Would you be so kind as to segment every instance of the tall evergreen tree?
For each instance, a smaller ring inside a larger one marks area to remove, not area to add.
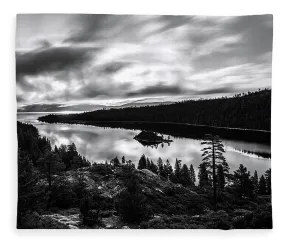
[[[168,159],[167,158],[166,163],[164,166],[164,170],[168,179],[169,179],[170,175],[173,173],[173,169]]]
[[[174,174],[176,177],[178,181],[180,177],[181,167],[181,163],[182,161],[177,159],[176,157],[176,159],[174,169]]]
[[[221,139],[217,136],[210,135],[206,135],[204,139],[201,143],[201,144],[206,146],[202,149],[202,161],[205,165],[206,167],[211,169],[212,180],[213,192],[213,198],[214,206],[216,209],[217,195],[217,174],[216,172],[217,164],[219,164],[227,166],[225,157],[224,156],[225,151]]]
[[[151,164],[150,160],[149,159],[148,157],[146,160],[146,169],[150,170]]]
[[[122,164],[125,164],[126,162],[124,155],[122,158]]]
[[[246,196],[247,197],[251,197],[253,192],[253,188],[254,188],[251,180],[250,179],[250,172],[246,170],[248,169],[241,164],[240,163],[239,169],[235,171],[234,172],[234,185],[239,196],[242,197]]]
[[[19,149],[18,152],[18,204],[17,208],[18,212],[17,217],[17,227],[20,228],[22,227],[21,220],[22,218],[28,210],[36,210],[37,208],[41,208],[40,203],[45,203],[45,192],[43,188],[38,184],[40,177],[39,173],[34,168],[32,161],[26,152]]]
[[[190,179],[190,184],[191,186],[195,186],[196,178],[196,176],[194,168],[192,164],[191,163],[189,171]]]
[[[208,172],[207,169],[206,165],[205,163],[201,163],[199,166],[199,174],[198,172],[199,186],[201,187],[205,187],[210,185]]]
[[[42,157],[40,157],[37,164],[38,166],[45,175],[48,182],[49,188],[50,189],[51,189],[52,183],[52,176],[55,174],[60,172],[64,170],[65,167],[58,155],[53,152],[49,151],[46,151]]]
[[[150,164],[150,169],[153,173],[158,174],[158,168],[156,164],[155,165],[151,159]]]
[[[138,169],[146,169],[146,158],[144,154],[143,154],[140,159],[138,165]]]
[[[261,175],[259,182],[259,194],[261,195],[265,195],[266,193],[266,181],[264,175]]]
[[[184,186],[186,186],[190,185],[190,177],[189,170],[186,164],[183,164],[183,165],[180,172],[179,183],[180,183]]]
[[[165,174],[163,163],[162,159],[159,157],[157,162],[158,170],[159,175],[163,177],[166,177]]]
[[[271,167],[270,169],[266,170],[265,174],[266,184],[266,193],[269,195],[271,195]]]
[[[226,181],[225,179],[224,170],[223,172],[223,167],[220,163],[218,166],[217,164],[217,187],[219,190],[223,190],[225,186]]]
[[[255,195],[257,195],[259,191],[259,181],[257,171],[255,170],[254,174],[251,178],[252,183],[254,188],[253,190]]]

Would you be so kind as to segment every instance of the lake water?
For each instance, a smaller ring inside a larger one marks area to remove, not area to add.
[[[39,122],[37,118],[48,113],[19,113],[17,117],[19,121],[33,124],[39,131],[40,135],[45,136],[49,139],[52,145],[69,144],[74,142],[79,153],[91,161],[102,162],[109,161],[116,156],[120,159],[125,156],[126,160],[131,160],[136,164],[143,153],[155,162],[160,156],[164,162],[168,159],[173,166],[176,158],[183,160],[181,162],[188,165],[193,164],[197,175],[198,167],[201,162],[201,152],[202,146],[200,140],[188,138],[177,138],[170,136],[173,141],[170,145],[166,144],[158,146],[157,148],[144,146],[134,139],[134,136],[138,134],[141,130],[115,129],[84,125],[56,124],[51,124]],[[249,171],[253,174],[254,170],[258,170],[259,175],[263,174],[267,169],[271,167],[271,158],[261,157],[258,153],[270,154],[271,150],[269,145],[258,143],[250,143],[242,141],[228,140],[223,140],[225,147],[225,156],[230,168],[231,172],[237,169],[240,163],[247,167]]]

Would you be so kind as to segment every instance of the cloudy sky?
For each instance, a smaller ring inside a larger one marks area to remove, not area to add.
[[[229,17],[182,16],[89,15],[45,14],[46,15],[25,14],[17,16],[16,53],[17,100],[19,106],[50,104],[55,104],[61,106],[82,104],[119,105],[129,102],[149,102],[174,101],[184,99],[230,95],[241,92],[258,90],[260,88],[271,87],[272,22],[272,15]]]

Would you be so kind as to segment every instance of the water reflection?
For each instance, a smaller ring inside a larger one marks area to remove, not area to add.
[[[174,138],[170,136],[173,142],[156,144],[156,146],[145,146],[140,142],[133,138],[142,131],[137,130],[133,130],[106,128],[84,125],[51,124],[43,123],[37,121],[38,114],[33,113],[29,114],[18,114],[18,120],[31,123],[38,128],[40,134],[49,138],[51,142],[52,146],[57,145],[75,143],[79,153],[91,161],[102,162],[109,161],[116,156],[120,158],[125,155],[126,160],[130,160],[136,164],[142,154],[144,154],[155,162],[160,156],[165,162],[167,158],[174,165],[175,159],[178,158],[188,165],[193,164],[197,175],[198,171],[198,166],[201,162],[201,141],[196,139],[186,138]],[[232,171],[237,169],[240,164],[244,164],[252,174],[255,169],[260,173],[262,173],[271,166],[271,160],[264,155],[271,153],[269,146],[257,143],[252,143],[230,140],[223,140],[226,152],[225,156]],[[263,156],[256,157],[252,157],[258,153],[264,153]]]

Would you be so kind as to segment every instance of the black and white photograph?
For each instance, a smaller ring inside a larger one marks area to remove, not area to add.
[[[18,14],[16,21],[15,59],[16,63],[17,133],[18,148],[17,153],[18,188],[17,199],[17,229],[218,229],[222,230],[243,229],[272,229],[271,180],[271,98],[273,15],[208,16],[204,15],[135,15],[97,14],[92,14]]]

